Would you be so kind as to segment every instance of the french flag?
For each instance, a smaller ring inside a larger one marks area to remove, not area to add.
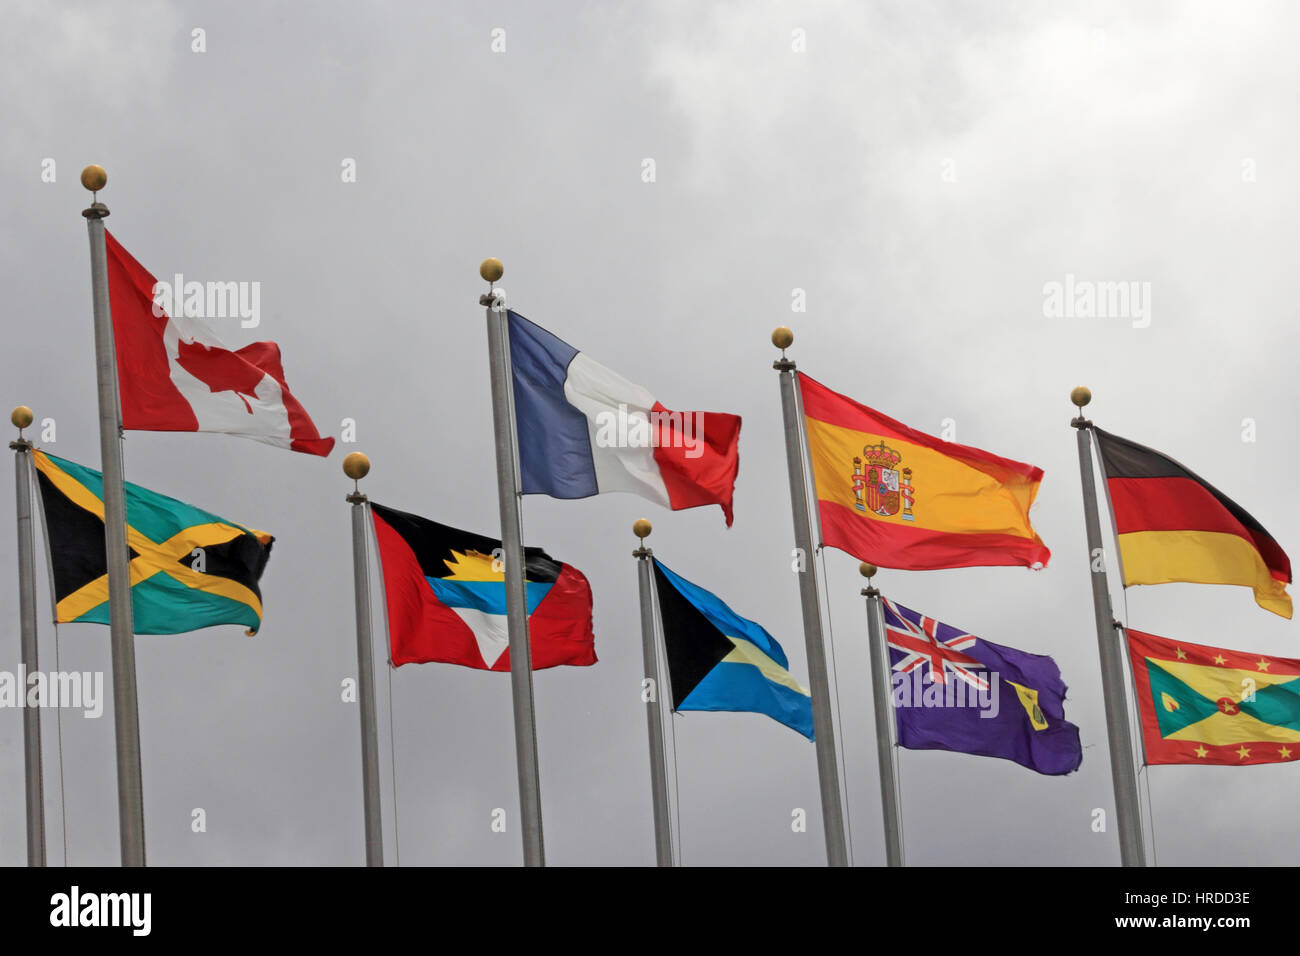
[[[628,381],[514,311],[507,312],[521,475],[521,493],[572,499],[619,491],[634,493],[673,510],[713,504],[722,506],[728,527],[733,521],[732,501],[738,465],[739,416],[723,413],[670,411],[641,386]]]

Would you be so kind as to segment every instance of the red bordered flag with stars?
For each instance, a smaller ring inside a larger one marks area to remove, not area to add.
[[[1283,762],[1300,759],[1300,661],[1170,640],[1130,629],[1126,630],[1143,731],[1147,764],[1204,764],[1237,765]]]

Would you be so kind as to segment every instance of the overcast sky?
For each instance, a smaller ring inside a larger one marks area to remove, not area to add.
[[[1283,3],[436,3],[101,4],[4,0],[0,47],[0,280],[8,300],[0,398],[56,422],[48,452],[99,468],[83,165],[106,166],[110,230],[155,276],[261,282],[261,326],[217,319],[214,332],[233,348],[264,338],[280,343],[289,384],[325,435],[355,418],[357,439],[323,460],[228,436],[128,432],[126,477],[277,537],[262,585],[266,623],[254,639],[233,626],[136,641],[148,854],[151,864],[356,864],[363,861],[358,711],[339,691],[356,667],[345,452],[364,449],[374,466],[361,488],[379,502],[481,533],[498,534],[480,259],[501,257],[511,306],[674,407],[743,415],[734,528],[712,507],[672,513],[630,495],[524,502],[525,540],[586,572],[594,588],[597,666],[541,671],[535,680],[547,857],[554,864],[652,864],[653,852],[632,520],[650,517],[657,556],[772,632],[807,685],[771,328],[790,324],[799,367],[824,383],[913,426],[1037,465],[1047,472],[1032,520],[1054,555],[1048,567],[881,573],[876,581],[890,598],[992,641],[1056,658],[1085,750],[1080,772],[1049,779],[1010,762],[941,752],[900,752],[907,859],[914,864],[1117,864],[1116,831],[1092,832],[1093,808],[1113,808],[1069,389],[1089,384],[1098,425],[1177,457],[1250,511],[1295,556],[1300,536],[1295,497],[1297,158],[1297,7]],[[378,669],[387,861],[408,864],[515,864],[521,861],[508,676],[441,665]],[[684,864],[821,864],[824,860],[814,748],[801,736],[760,715],[691,713],[674,718]],[[1157,767],[1142,775],[1160,864],[1294,863],[1298,764],[1243,767]],[[97,720],[63,715],[61,773],[54,716],[44,719],[50,857],[74,864],[119,862],[112,712]],[[825,552],[854,860],[884,860],[858,561]],[[1295,624],[1260,610],[1245,588],[1172,585],[1130,591],[1116,613],[1137,628],[1182,640],[1300,658]],[[1150,318],[1045,318],[1044,285],[1067,279],[1150,283]],[[25,861],[21,711],[0,709],[0,863]],[[0,507],[1,669],[19,666],[12,508]],[[62,626],[61,668],[109,671],[107,627]],[[55,644],[41,566],[42,667],[53,668]],[[791,832],[793,809],[808,810],[808,832]],[[507,810],[508,833],[491,832],[496,807]],[[207,833],[191,832],[193,809],[206,811]]]

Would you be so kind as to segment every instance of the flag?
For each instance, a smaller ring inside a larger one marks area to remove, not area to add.
[[[1204,480],[1170,458],[1134,442],[1094,428],[1114,515],[1125,586],[1184,582],[1251,586],[1258,605],[1288,619],[1292,616],[1292,601],[1285,588],[1292,580],[1289,558],[1273,537],[1251,515]]]
[[[911,749],[938,749],[1011,760],[1041,774],[1065,775],[1079,768],[1082,758],[1078,727],[1064,719],[1064,701],[1067,690],[1054,659],[989,642],[882,598],[899,746]]]
[[[510,671],[505,582],[500,540],[452,528],[424,518],[371,503],[385,592],[392,663],[397,666],[409,663],[439,662],[498,671]],[[532,669],[596,663],[592,617],[592,595],[588,581],[578,569],[554,560],[539,548],[525,548],[525,577]]]
[[[733,523],[732,500],[738,467],[739,416],[723,413],[669,411],[644,388],[631,383],[512,310],[508,320],[521,475],[521,493],[571,499],[618,491],[630,492],[674,510],[712,504],[722,506],[728,527]]]
[[[253,531],[188,504],[129,483],[124,483],[134,629],[136,634],[174,634],[220,624],[241,624],[254,633],[261,625],[262,607],[259,581],[269,558],[273,536],[260,531]],[[33,454],[53,573],[57,622],[110,623],[101,472],[35,450]]]
[[[186,315],[183,306],[170,315],[155,306],[156,279],[106,231],[107,268],[123,428],[132,430],[216,432],[243,436],[296,451],[325,456],[332,450],[334,438],[322,438],[301,404],[289,391],[276,343],[256,342],[234,351],[227,349],[200,320]],[[181,290],[176,289],[173,298],[181,300]]]
[[[759,624],[738,615],[716,596],[679,576],[654,558],[654,574],[669,673],[673,710],[753,712],[767,715],[812,740],[814,736],[810,693],[798,684],[788,670],[788,661],[782,648]]]
[[[824,544],[882,567],[913,570],[1000,565],[1046,566],[1051,553],[1031,527],[1029,513],[1043,476],[1042,469],[923,434],[829,389],[802,373],[798,374]]]
[[[1280,762],[1300,759],[1300,659],[1287,659],[1169,640],[1126,628],[1131,665],[1141,718],[1147,764],[1207,764],[1238,765]]]

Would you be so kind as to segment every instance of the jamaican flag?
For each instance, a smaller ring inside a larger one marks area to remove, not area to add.
[[[1128,645],[1143,728],[1147,764],[1215,764],[1238,765],[1280,762],[1300,759],[1300,661],[1169,640],[1127,629]]]
[[[243,624],[253,634],[261,624],[262,607],[258,582],[268,560],[273,538],[264,532],[252,531],[180,501],[125,482],[127,529],[135,633],[142,634],[174,634],[220,624]],[[50,553],[58,622],[109,623],[108,583],[104,529],[101,473],[36,450],[33,454]]]

